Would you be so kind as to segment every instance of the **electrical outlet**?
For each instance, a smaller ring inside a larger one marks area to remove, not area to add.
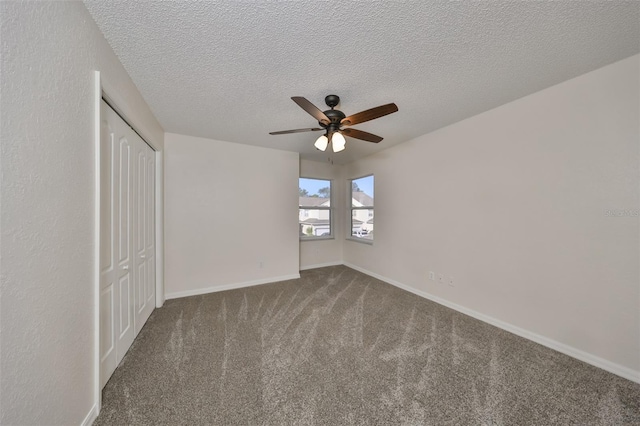
[[[438,277],[438,282],[440,283],[444,283],[444,276],[443,274],[439,274]]]
[[[435,281],[435,273],[433,271],[429,271],[429,280],[434,281]]]
[[[454,287],[454,277],[450,276],[449,275],[449,279],[448,282],[449,286]]]

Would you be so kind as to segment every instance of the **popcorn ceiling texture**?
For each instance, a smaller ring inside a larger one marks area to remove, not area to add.
[[[85,0],[85,4],[167,132],[297,151],[305,158],[326,161],[329,154],[336,163],[345,163],[453,123],[640,52],[640,6],[637,1],[593,2],[432,2],[416,1],[388,2],[300,1],[296,2],[230,1],[204,2],[114,2]],[[320,153],[313,148],[316,132],[271,137],[267,132],[315,126],[314,120],[290,100],[290,96],[303,96],[324,110],[324,97],[332,92],[342,97],[341,111],[350,114],[389,102],[396,102],[400,112],[356,127],[385,137],[378,145],[348,138],[348,149],[338,154]]]
[[[162,146],[164,133],[82,4],[77,2],[0,2],[2,70],[0,104],[2,120],[0,130],[2,169],[1,195],[2,211],[1,221],[2,257],[1,294],[1,405],[0,425],[81,424],[96,401],[94,378],[94,291],[93,268],[94,236],[94,70],[100,70],[111,88],[120,93],[119,104],[156,145]]]

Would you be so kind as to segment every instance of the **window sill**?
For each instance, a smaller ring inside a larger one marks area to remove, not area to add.
[[[370,240],[362,238],[347,237],[346,240],[356,242],[363,244],[369,245],[373,245],[373,240]]]
[[[336,238],[333,236],[324,236],[322,237],[299,237],[299,240],[307,242],[308,241],[319,241],[332,240]]]

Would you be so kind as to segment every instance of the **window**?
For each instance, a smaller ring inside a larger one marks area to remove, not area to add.
[[[370,175],[361,178],[350,180],[351,217],[351,237],[356,239],[373,241],[374,235],[374,176]]]
[[[331,201],[332,181],[328,180],[309,178],[299,178],[299,232],[300,238],[306,240],[333,237]]]

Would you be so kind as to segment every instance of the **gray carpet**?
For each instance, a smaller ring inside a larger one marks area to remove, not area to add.
[[[168,301],[154,312],[104,390],[102,411],[95,425],[188,425],[207,424],[230,425],[345,425],[352,424],[381,425],[404,424],[446,425],[603,425],[640,424],[640,386],[616,376],[456,312],[343,266],[302,271],[302,279]]]

